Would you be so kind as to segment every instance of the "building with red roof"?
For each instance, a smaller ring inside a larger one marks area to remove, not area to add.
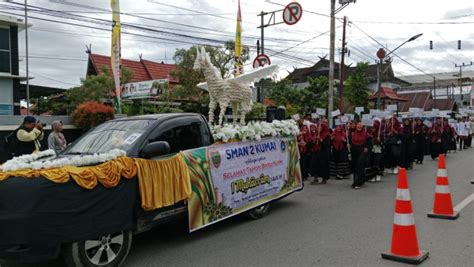
[[[177,78],[173,77],[172,72],[176,70],[177,65],[173,64],[168,64],[151,61],[140,58],[138,61],[126,59],[121,59],[122,66],[130,70],[133,74],[130,82],[139,82],[162,79],[169,79],[170,86],[171,88],[180,83]],[[98,75],[103,74],[103,66],[111,70],[111,61],[110,56],[106,56],[92,53],[88,51],[89,59],[88,57],[87,75]]]

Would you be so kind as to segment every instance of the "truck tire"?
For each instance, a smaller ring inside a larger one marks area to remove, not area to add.
[[[268,203],[263,205],[262,205],[251,210],[247,212],[247,215],[249,218],[254,220],[259,219],[265,216],[269,213],[270,208],[270,204]]]
[[[121,266],[129,253],[132,241],[132,231],[124,231],[117,233],[103,236],[97,239],[80,241],[69,244],[64,249],[63,254],[66,265],[72,267],[114,267]]]

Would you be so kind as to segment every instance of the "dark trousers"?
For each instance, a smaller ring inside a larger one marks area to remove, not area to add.
[[[354,172],[353,175],[353,182],[352,187],[359,186],[363,185],[365,181],[365,177],[364,173],[365,167],[363,163],[364,146],[360,146],[354,145],[351,147],[352,163]]]
[[[419,163],[423,163],[423,161],[425,153],[425,149],[426,143],[424,138],[417,138],[415,141],[415,160]]]
[[[304,179],[308,178],[309,174],[309,170],[311,158],[311,154],[309,153],[302,153],[300,156],[300,165],[302,177]]]
[[[436,142],[436,143],[431,142],[430,145],[430,150],[431,158],[434,159],[438,158],[438,157],[440,153],[441,147],[441,143]]]

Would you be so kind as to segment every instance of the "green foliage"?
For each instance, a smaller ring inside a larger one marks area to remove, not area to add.
[[[284,80],[274,84],[271,89],[268,97],[278,106],[283,106],[286,108],[289,115],[297,113],[301,114],[317,108],[327,108],[328,104],[328,91],[329,85],[327,77],[318,77],[316,78],[308,78],[309,85],[303,89],[299,89],[291,85],[290,81]],[[338,106],[338,99],[336,94],[334,94],[334,105]]]
[[[254,103],[251,112],[249,112],[246,116],[246,120],[256,120],[265,119],[266,117],[266,106],[262,104],[257,102],[258,103]]]
[[[364,62],[365,63],[358,63],[353,74],[349,76],[349,77],[346,81],[344,88],[344,96],[349,102],[355,106],[367,106],[368,102],[368,98],[371,93],[368,87],[369,81],[367,77],[368,63]]]
[[[104,74],[88,76],[84,79],[81,80],[81,86],[72,88],[66,91],[62,97],[53,97],[45,99],[40,99],[36,101],[37,108],[34,110],[35,114],[40,114],[45,112],[49,112],[53,115],[67,115],[73,112],[81,104],[89,101],[104,102],[112,99],[112,93],[115,89],[113,77],[111,76],[108,68],[103,67]],[[133,75],[131,71],[123,67],[121,81],[122,84],[128,83]]]

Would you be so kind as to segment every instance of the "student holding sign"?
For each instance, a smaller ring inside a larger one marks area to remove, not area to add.
[[[366,165],[364,159],[368,158],[365,155],[369,153],[368,142],[368,137],[363,124],[359,122],[356,127],[355,131],[352,134],[351,153],[353,169],[354,171],[352,188],[356,189],[360,189],[365,182],[365,169]]]
[[[337,180],[338,179],[342,179],[346,176],[350,174],[350,165],[348,157],[347,140],[347,136],[346,132],[341,125],[336,126],[334,131],[331,135],[332,144],[331,165],[330,163],[331,176],[335,176]]]
[[[318,125],[314,124],[310,126],[311,142],[311,150],[312,154],[310,171],[314,179],[310,184],[326,184],[328,179],[330,175],[329,165],[330,153],[330,142],[329,129],[326,123],[320,122]],[[319,183],[318,177],[322,177],[322,181]]]
[[[420,118],[416,118],[415,120],[415,124],[413,130],[415,146],[415,149],[414,156],[416,164],[423,164],[423,161],[425,153],[425,148],[427,145],[426,139],[427,127],[423,124],[421,119]]]
[[[384,139],[385,147],[383,157],[384,155],[384,162],[387,173],[397,174],[398,170],[400,154],[400,149],[401,141],[400,139],[401,127],[400,123],[394,114],[393,116],[385,121],[386,127],[385,125]]]
[[[434,161],[439,155],[441,150],[442,140],[441,124],[439,120],[437,120],[437,121],[433,123],[431,128],[429,129],[428,134],[429,139],[430,143],[430,151],[431,157]]]

